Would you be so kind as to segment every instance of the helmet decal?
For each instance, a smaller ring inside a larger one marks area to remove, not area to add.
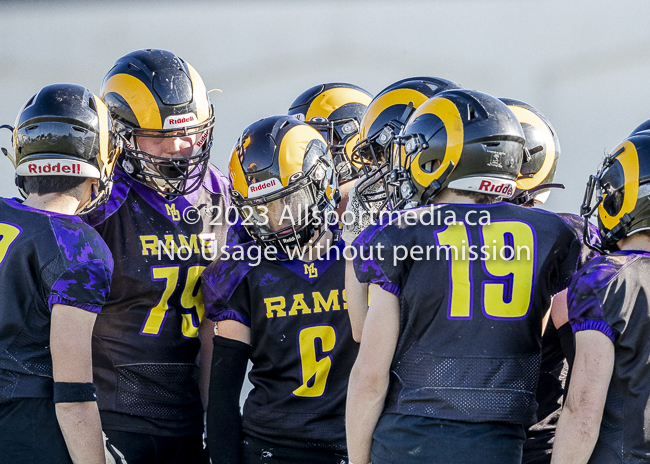
[[[207,96],[207,90],[203,81],[197,72],[189,63],[185,63],[188,69],[193,91],[193,98],[196,104],[197,113],[196,115],[199,122],[206,122],[210,117],[210,103]]]
[[[97,111],[99,130],[98,138],[99,142],[99,152],[100,170],[103,172],[112,172],[113,168],[112,163],[116,162],[116,157],[111,156],[109,145],[109,131],[110,117],[107,108],[98,96],[92,95]]]
[[[163,129],[163,123],[161,115],[155,99],[146,85],[136,77],[125,74],[115,74],[105,81],[102,89],[103,93],[102,98],[111,93],[116,93],[124,99],[134,113],[139,125],[143,129]]]
[[[463,121],[455,104],[449,100],[442,97],[432,99],[420,106],[411,119],[414,121],[420,116],[424,114],[432,114],[436,116],[443,122],[447,135],[447,144],[444,157],[439,167],[434,171],[430,173],[425,172],[419,164],[420,152],[414,159],[411,164],[410,168],[413,178],[422,185],[427,185],[439,179],[442,174],[448,169],[449,165],[453,162],[455,168],[457,165],[463,150],[464,136]]]
[[[346,104],[357,103],[368,106],[372,99],[369,95],[356,89],[350,88],[335,87],[327,90],[318,95],[313,101],[310,106],[304,120],[308,122],[314,117],[321,117],[328,118],[332,112]]]
[[[370,134],[364,132],[370,129],[373,123],[384,110],[395,105],[406,105],[410,100],[416,108],[429,98],[417,90],[405,88],[400,88],[388,92],[375,98],[375,99],[364,116],[359,133],[361,139],[367,138]]]
[[[624,215],[633,211],[637,203],[639,187],[639,161],[636,147],[631,141],[626,140],[613,150],[614,153],[620,152],[614,159],[620,163],[623,170],[625,182],[624,185],[624,198],[619,212],[614,217],[608,214],[603,205],[604,201],[599,204],[598,209],[599,218],[604,226],[608,229],[613,229],[619,222]]]
[[[229,171],[233,189],[239,193],[242,197],[247,198],[248,196],[248,185],[238,153],[242,149],[244,149],[250,142],[250,138],[246,138],[242,144],[237,144],[234,149],[230,160]]]
[[[303,168],[303,162],[308,144],[316,137],[326,145],[325,141],[320,134],[315,133],[313,128],[307,125],[296,125],[287,131],[282,140],[278,152],[279,171],[281,180],[283,186],[287,186],[289,182],[289,178],[297,172],[301,172]]]
[[[16,167],[16,174],[20,176],[62,175],[74,177],[86,177],[100,179],[101,175],[97,167],[88,162],[77,160],[62,158],[57,158],[55,154],[51,154],[54,156],[44,155],[37,158],[33,157]]]
[[[515,105],[508,105],[508,107],[518,119],[521,124],[528,124],[534,127],[544,134],[546,149],[545,158],[541,168],[533,177],[527,178],[521,178],[517,180],[517,188],[523,190],[527,190],[537,186],[547,177],[554,165],[556,154],[556,147],[553,139],[553,135],[545,122],[537,115],[528,109]]]

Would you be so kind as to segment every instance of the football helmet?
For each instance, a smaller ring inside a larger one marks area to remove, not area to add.
[[[386,205],[388,198],[386,194],[387,190],[386,179],[395,136],[399,133],[415,110],[429,98],[445,90],[462,88],[459,84],[442,78],[434,77],[414,77],[401,80],[390,85],[383,90],[371,101],[361,122],[359,133],[360,140],[354,149],[352,162],[363,167],[364,177],[355,188],[361,205],[368,209],[383,209]]]
[[[317,130],[292,116],[280,115],[263,119],[246,128],[234,147],[229,164],[229,172],[232,184],[232,201],[243,220],[244,227],[260,246],[266,247],[270,245],[290,256],[288,251],[297,247],[302,248],[310,243],[314,243],[326,232],[329,213],[335,210],[340,200],[337,177],[333,160],[323,137]],[[318,239],[311,240],[315,233],[319,233]]]
[[[630,135],[631,136],[635,135],[641,132],[650,130],[650,120],[647,120],[635,128]]]
[[[53,84],[45,87],[27,101],[18,114],[13,131],[13,159],[4,148],[5,154],[11,158],[15,166],[17,184],[22,194],[26,196],[23,185],[23,176],[68,176],[98,179],[98,184],[89,202],[82,206],[78,214],[84,214],[90,212],[108,199],[112,186],[111,176],[120,151],[108,110],[102,101],[85,87],[72,84]]]
[[[543,204],[549,196],[550,188],[564,188],[563,184],[553,183],[560,154],[560,144],[555,131],[550,123],[543,114],[533,107],[519,100],[504,98],[500,98],[514,114],[522,126],[526,140],[520,174],[517,180],[517,186],[514,196],[507,201],[517,204],[525,204],[532,200]]]
[[[396,141],[399,148],[398,153],[394,158],[398,166],[391,171],[390,194],[393,209],[426,204],[445,187],[510,198],[514,193],[523,155],[524,133],[517,119],[507,106],[496,98],[478,91],[458,89],[443,92],[419,106]]]
[[[288,114],[294,116],[315,128],[321,133],[330,147],[330,151],[334,160],[340,181],[352,180],[360,175],[361,166],[351,162],[353,148],[359,140],[359,125],[368,105],[372,99],[372,95],[360,87],[344,83],[329,83],[312,87],[301,94],[291,105]]]
[[[603,251],[612,251],[617,249],[616,244],[621,239],[641,231],[650,229],[650,134],[642,132],[629,137],[611,151],[605,159],[595,175],[590,176],[580,214],[586,218],[585,224],[588,224],[589,217],[597,211],[599,230]],[[586,227],[585,236],[589,238],[590,231]],[[596,197],[595,206],[591,205],[594,195]]]
[[[112,115],[119,135],[124,140],[124,155],[122,165],[127,174],[137,181],[169,197],[185,195],[199,189],[208,166],[214,122],[213,110],[203,81],[193,67],[171,52],[157,49],[147,49],[132,52],[120,58],[105,77],[101,89],[101,96]],[[147,137],[162,143],[169,138],[189,138],[186,142],[192,144],[191,154],[187,157],[166,157],[148,153],[139,147],[138,137]]]

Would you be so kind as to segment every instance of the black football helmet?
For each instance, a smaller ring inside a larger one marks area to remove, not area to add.
[[[563,184],[553,183],[560,154],[560,144],[555,131],[550,123],[539,110],[519,100],[504,98],[499,99],[504,102],[517,118],[523,129],[526,141],[524,149],[524,155],[515,193],[508,201],[517,204],[526,204],[532,200],[536,203],[544,204],[550,193],[550,188],[564,188]]]
[[[290,249],[306,247],[310,242],[315,243],[327,230],[329,213],[335,210],[340,200],[336,170],[324,139],[317,130],[292,116],[280,115],[263,119],[247,127],[233,149],[229,165],[229,172],[232,184],[232,201],[243,220],[244,227],[260,246],[272,246],[288,255]],[[321,233],[312,241],[315,232]]]
[[[617,249],[616,243],[623,238],[644,230],[650,230],[650,134],[645,131],[627,138],[608,155],[595,175],[590,176],[580,214],[586,218],[585,224],[587,224],[590,216],[597,211],[599,230],[603,251],[612,251]],[[595,206],[591,205],[594,195],[596,196]],[[585,235],[589,238],[589,230],[586,226]]]
[[[3,152],[11,159],[15,166],[17,184],[22,194],[26,196],[23,185],[23,178],[27,176],[69,176],[99,179],[98,185],[91,200],[81,208],[78,214],[84,214],[90,212],[108,199],[112,186],[111,176],[120,150],[109,113],[101,99],[94,95],[85,87],[72,84],[54,84],[45,87],[27,101],[18,114],[13,131],[13,157],[3,148]]]
[[[362,205],[369,209],[376,208],[383,209],[388,202],[386,179],[393,149],[393,143],[395,136],[399,134],[409,118],[421,104],[433,96],[445,90],[462,88],[459,84],[442,78],[434,77],[414,77],[401,80],[390,85],[380,92],[370,103],[362,120],[359,132],[360,140],[354,149],[352,161],[363,167],[365,177],[356,186],[356,193]]]
[[[647,120],[635,128],[630,135],[631,136],[635,135],[641,132],[650,130],[650,120]]]
[[[351,162],[353,148],[359,140],[359,125],[368,105],[372,99],[372,95],[363,89],[352,84],[340,83],[329,83],[315,86],[305,91],[292,103],[288,113],[307,123],[318,130],[328,143],[341,182],[351,180],[359,176],[361,171],[361,166]]]
[[[396,142],[399,147],[398,153],[393,158],[397,165],[391,170],[390,195],[393,209],[426,204],[445,188],[477,192],[507,198],[514,194],[523,154],[524,136],[521,126],[507,106],[496,98],[478,91],[458,89],[443,92],[423,103],[411,117]]]
[[[122,167],[135,180],[169,197],[185,195],[200,188],[208,166],[214,122],[213,109],[202,79],[192,66],[171,52],[157,49],[147,49],[132,52],[120,58],[104,78],[101,90],[102,97],[112,116],[125,147]],[[157,138],[183,137],[194,136],[192,154],[185,158],[170,158],[152,155],[140,149],[138,145],[138,137]]]

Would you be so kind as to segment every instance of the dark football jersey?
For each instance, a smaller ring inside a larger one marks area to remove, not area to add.
[[[263,260],[257,266],[249,259],[224,259],[213,264],[204,272],[203,285],[207,315],[214,321],[237,320],[251,329],[251,360],[253,365],[249,378],[254,387],[245,402],[242,419],[242,429],[246,434],[283,446],[337,450],[345,449],[344,417],[348,378],[358,351],[358,345],[352,338],[345,294],[345,261],[341,252],[345,243],[341,239],[322,258],[309,263],[298,260],[287,261]],[[252,242],[240,246],[247,250],[259,249]]]
[[[527,440],[524,446],[524,455],[523,464],[550,463],[551,454],[556,427],[563,403],[564,393],[568,388],[567,382],[569,370],[569,366],[561,347],[558,331],[550,320],[542,337],[542,354],[539,380],[537,389],[536,400],[538,404],[537,417],[537,422],[527,429]],[[584,218],[570,213],[557,213],[568,225],[574,229],[582,245],[578,268],[582,268],[589,260],[599,255],[598,253],[584,244]],[[593,224],[589,224],[590,230],[591,245],[600,245],[598,230]]]
[[[94,327],[93,346],[94,379],[97,386],[98,404],[104,429],[179,436],[203,431],[203,409],[199,398],[197,357],[200,346],[197,331],[205,313],[198,278],[208,264],[217,257],[217,250],[224,245],[228,225],[224,218],[229,204],[227,179],[211,165],[200,189],[188,195],[168,200],[153,190],[130,179],[121,169],[117,169],[110,201],[88,216],[87,220],[102,236],[111,250],[115,259],[112,292]]]
[[[615,353],[614,369],[607,396],[598,440],[589,462],[597,463],[608,462],[648,462],[650,458],[650,361],[650,344],[647,337],[650,332],[650,306],[647,301],[650,290],[650,253],[633,251],[619,251],[608,255],[604,255],[590,261],[572,280],[568,293],[569,319],[574,333],[584,330],[597,330],[608,336],[614,345]]]
[[[471,422],[497,421],[523,425],[531,423],[536,409],[535,393],[540,364],[541,323],[553,295],[564,288],[575,269],[581,246],[573,230],[555,214],[519,207],[505,202],[489,205],[436,205],[392,213],[364,231],[354,243],[360,252],[354,264],[359,281],[373,283],[398,296],[400,301],[400,334],[391,368],[391,380],[384,412]]]
[[[97,313],[105,303],[109,291],[113,262],[110,251],[97,232],[82,222],[78,217],[48,212],[28,207],[13,199],[0,199],[0,300],[0,402],[15,398],[38,397],[47,398],[52,396],[52,361],[49,347],[52,306],[56,304],[66,305]]]

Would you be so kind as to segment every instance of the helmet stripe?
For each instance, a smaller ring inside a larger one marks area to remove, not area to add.
[[[196,106],[197,118],[200,123],[207,121],[210,117],[210,105],[207,94],[207,90],[202,79],[195,69],[188,63],[186,63],[189,72],[191,83],[192,81],[193,96]]]
[[[139,127],[143,129],[162,129],[162,118],[158,106],[154,97],[145,84],[135,77],[125,74],[116,74],[107,79],[102,88],[102,96],[104,97],[109,93],[115,93],[121,96],[131,108],[138,122]]]
[[[109,154],[109,114],[107,109],[103,102],[97,96],[93,95],[93,96],[97,110],[99,130],[98,136],[99,150],[98,162],[100,173],[105,174],[111,173],[111,162]]]
[[[395,89],[384,94],[376,98],[368,108],[362,120],[360,131],[360,138],[363,139],[367,138],[369,134],[367,132],[378,117],[385,109],[395,105],[407,105],[412,101],[416,109],[418,107],[429,98],[417,90],[411,89]]]
[[[346,104],[353,103],[359,103],[367,107],[372,100],[372,97],[356,89],[337,87],[326,90],[317,96],[310,105],[304,120],[309,121],[314,117],[323,117],[328,118],[332,112]]]
[[[546,155],[542,166],[536,174],[530,178],[517,179],[517,188],[521,190],[527,190],[537,186],[547,177],[553,167],[556,155],[556,149],[553,137],[546,123],[538,116],[528,109],[514,105],[507,105],[522,125],[528,124],[538,129],[544,134],[546,149]]]
[[[624,197],[622,205],[619,212],[614,216],[610,216],[606,211],[602,202],[598,205],[599,216],[602,223],[609,230],[613,229],[620,221],[625,214],[633,211],[636,205],[638,197],[639,181],[639,163],[637,151],[635,145],[629,140],[623,142],[612,151],[613,154],[622,149],[624,151],[615,158],[621,164],[624,174]]]
[[[230,160],[229,167],[229,172],[233,189],[240,193],[244,198],[248,198],[248,184],[239,157],[239,150],[240,144],[237,144],[233,150]],[[242,145],[246,145],[246,141]]]
[[[353,152],[356,145],[359,141],[359,134],[356,134],[348,140],[345,146],[345,152],[348,158],[352,164],[354,166],[358,169],[362,169],[362,163],[355,162],[353,159]]]
[[[433,173],[428,173],[422,170],[419,163],[420,153],[415,157],[410,166],[411,175],[421,186],[427,186],[439,178],[445,171],[452,161],[457,168],[463,149],[464,143],[464,131],[462,118],[456,105],[451,101],[445,98],[440,97],[436,97],[429,100],[418,108],[411,118],[413,122],[420,116],[424,114],[432,114],[440,118],[444,125],[447,135],[446,147],[445,154],[440,166]]]
[[[302,171],[302,167],[305,156],[305,152],[310,141],[317,139],[321,140],[323,144],[327,145],[325,141],[319,133],[309,125],[304,124],[300,124],[290,128],[282,138],[278,152],[278,159],[280,175],[282,185],[286,187],[290,176],[298,172]]]

